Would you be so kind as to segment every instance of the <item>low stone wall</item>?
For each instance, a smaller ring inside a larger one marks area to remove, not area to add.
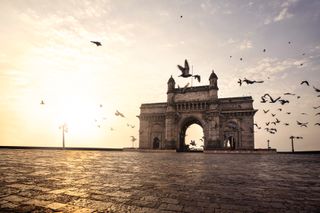
[[[244,150],[230,150],[220,149],[218,150],[206,150],[202,151],[205,153],[212,154],[275,154],[277,153],[276,149],[262,149]]]

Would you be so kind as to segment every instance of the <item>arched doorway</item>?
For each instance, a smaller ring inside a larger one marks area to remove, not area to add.
[[[156,136],[153,140],[153,149],[159,149],[160,147],[160,139],[157,137]]]
[[[239,148],[239,136],[240,132],[239,125],[234,121],[230,121],[225,125],[224,130],[224,147],[222,148],[234,150]]]
[[[204,147],[204,133],[202,123],[197,118],[193,117],[189,117],[184,120],[181,124],[179,135],[179,142],[177,147],[177,151],[179,152],[196,151],[203,151]]]

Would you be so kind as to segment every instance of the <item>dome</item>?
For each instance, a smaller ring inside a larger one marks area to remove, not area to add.
[[[218,79],[217,75],[215,73],[213,69],[212,72],[209,78],[209,80],[212,79]]]
[[[168,85],[170,83],[175,83],[175,81],[172,76],[172,74],[168,81]]]

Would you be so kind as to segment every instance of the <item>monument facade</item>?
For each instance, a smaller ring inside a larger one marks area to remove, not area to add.
[[[218,76],[212,71],[209,80],[209,85],[184,88],[175,88],[175,81],[171,76],[167,84],[167,102],[159,103],[150,103],[142,104],[140,108],[140,114],[138,117],[140,121],[139,138],[139,149],[175,149],[178,151],[185,151],[185,134],[188,127],[193,124],[197,124],[201,126],[203,131],[204,150],[225,149],[237,150],[238,149],[254,149],[254,114],[258,111],[253,108],[253,100],[251,96],[241,97],[218,98]]]

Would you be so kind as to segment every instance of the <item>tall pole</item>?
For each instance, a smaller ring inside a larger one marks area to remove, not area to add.
[[[291,141],[292,148],[292,152],[294,152],[294,140],[293,142],[294,138],[295,137],[290,137]]]
[[[62,128],[62,133],[63,139],[62,137],[63,145],[63,149],[65,149],[65,125],[63,125]]]

